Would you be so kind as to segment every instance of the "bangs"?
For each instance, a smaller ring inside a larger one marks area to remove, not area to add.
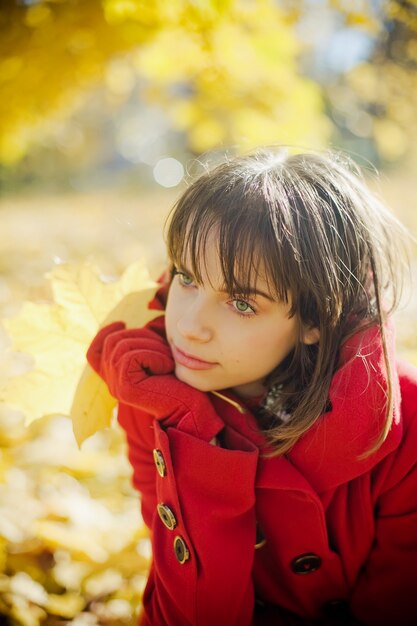
[[[259,279],[265,281],[269,293],[274,300],[288,302],[288,293],[290,286],[285,261],[285,248],[277,244],[277,226],[270,218],[278,213],[270,207],[266,199],[260,204],[259,189],[257,189],[257,202],[253,201],[252,195],[243,182],[236,184],[231,188],[212,189],[200,179],[184,195],[173,208],[172,217],[167,233],[167,250],[171,261],[176,267],[189,269],[197,282],[202,282],[202,276],[206,265],[208,240],[215,240],[225,288],[230,295],[239,294],[247,297],[255,289]]]

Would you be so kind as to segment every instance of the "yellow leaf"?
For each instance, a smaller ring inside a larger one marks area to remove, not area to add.
[[[110,424],[115,402],[98,376],[87,366],[85,354],[90,343],[100,326],[119,320],[124,321],[127,327],[142,326],[161,313],[147,307],[157,285],[150,277],[143,261],[139,261],[128,266],[119,280],[106,283],[91,263],[61,265],[48,274],[53,299],[51,303],[25,302],[17,317],[2,321],[11,338],[14,350],[30,354],[35,364],[31,370],[19,376],[10,377],[6,380],[0,393],[0,400],[24,413],[27,424],[41,417],[58,414],[71,415],[78,445],[96,431]]]
[[[14,595],[10,598],[12,605],[9,610],[10,619],[10,623],[15,624],[19,624],[19,626],[40,626],[45,620],[47,616],[46,612],[38,606],[22,598],[18,595]]]
[[[0,399],[6,404],[23,412],[25,416],[25,422],[27,426],[37,419],[51,415],[69,415],[74,390],[78,380],[80,363],[74,363],[73,371],[62,377],[54,374],[52,368],[48,371],[37,369],[21,376],[9,380],[1,394]]]
[[[44,587],[25,572],[19,572],[13,576],[10,582],[10,591],[24,598],[33,603],[43,606],[46,604],[48,595]]]
[[[115,306],[108,314],[100,326],[104,326],[114,321],[123,320],[128,328],[141,327],[149,321],[162,313],[161,311],[150,310],[146,307],[156,291],[154,286],[150,289],[146,289],[128,294],[121,300]]]
[[[17,318],[2,321],[12,340],[14,350],[29,353],[34,361],[34,369],[22,375],[8,379],[1,393],[1,401],[25,413],[27,424],[43,416],[57,413],[68,414],[72,396],[85,359],[86,347],[95,330],[89,325],[85,328],[76,324],[65,309],[55,304],[25,302]]]
[[[51,614],[66,618],[72,618],[77,616],[83,609],[86,603],[84,598],[79,593],[73,592],[69,592],[61,595],[55,594],[49,594],[47,602],[45,606],[46,610]]]
[[[50,279],[55,302],[66,310],[70,316],[71,321],[79,323],[84,327],[90,326],[94,329],[101,324],[111,310],[126,293],[146,288],[155,289],[155,282],[150,279],[149,274],[143,261],[139,260],[127,268],[119,281],[105,282],[100,276],[98,269],[89,262],[81,264],[64,264],[57,267],[46,277]]]
[[[1,537],[0,535],[0,573],[4,572],[6,568],[7,554],[7,542],[2,535]]]
[[[60,548],[71,551],[73,556],[95,562],[102,563],[106,562],[109,553],[102,541],[103,538],[100,533],[92,529],[88,529],[83,528],[81,533],[80,528],[69,526],[63,523],[39,520],[35,524],[35,528],[36,536],[44,542],[46,546],[53,550]]]
[[[110,426],[113,411],[116,405],[116,401],[109,392],[107,387],[100,377],[87,365],[84,370],[78,383],[70,413],[72,420],[74,434],[78,445],[81,446],[82,442],[99,430]]]
[[[371,14],[367,14],[363,12],[348,12],[346,19],[346,23],[348,26],[359,27],[363,28],[369,32],[373,34],[377,34],[380,29],[380,22],[376,19]]]
[[[83,372],[76,388],[70,414],[72,419],[74,434],[77,442],[80,447],[82,442],[99,430],[109,426],[116,403],[116,400],[112,397],[103,381],[87,364]],[[108,315],[103,325],[119,320],[125,321],[127,327],[141,327],[162,312],[147,309],[147,304],[154,290],[143,290],[145,291],[128,294]]]

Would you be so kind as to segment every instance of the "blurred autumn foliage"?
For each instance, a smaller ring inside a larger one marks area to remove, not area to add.
[[[382,161],[394,162],[411,151],[415,154],[417,135],[417,0],[390,0],[382,3],[383,18],[371,57],[360,63],[329,89],[329,95],[335,109],[342,111],[345,122],[352,132],[359,136],[371,136],[375,144],[377,153],[382,157]]]
[[[15,626],[61,626],[130,625],[136,622],[150,558],[149,540],[140,519],[137,497],[132,491],[124,439],[116,425],[95,434],[78,450],[67,412],[86,342],[113,302],[133,286],[133,262],[145,256],[155,279],[164,264],[161,226],[175,195],[167,190],[143,188],[133,196],[114,188],[80,193],[72,183],[78,176],[103,169],[105,184],[113,171],[131,164],[138,179],[140,164],[152,167],[167,153],[185,162],[226,148],[246,149],[256,144],[280,142],[310,146],[340,145],[380,165],[415,163],[417,131],[417,0],[324,0],[318,3],[307,0],[2,0],[0,7],[0,179],[6,196],[0,203],[1,234],[0,243],[0,388],[2,395],[11,378],[21,406],[38,419],[28,426],[21,411],[0,404],[0,623]],[[408,226],[417,232],[415,180],[405,176],[392,183],[382,179],[380,191]],[[33,177],[57,178],[61,167],[71,195],[6,197]],[[417,364],[415,318],[417,303],[414,294],[408,312],[399,314],[399,344],[403,353]],[[72,295],[64,312],[55,288],[64,277]],[[359,36],[367,51],[347,62],[354,35]],[[339,34],[338,47],[324,47],[322,62],[317,51],[335,29]],[[73,306],[81,312],[76,324],[69,323]],[[37,352],[48,353],[48,365],[36,360]],[[325,31],[329,14],[333,31]]]
[[[403,155],[416,137],[416,1],[399,0],[371,3],[363,1],[327,0],[327,9],[337,15],[339,28],[363,31],[372,43],[372,53],[350,71],[338,73],[337,79],[311,76],[302,68],[309,65],[313,49],[320,37],[320,13],[311,26],[318,29],[314,37],[299,28],[314,3],[304,0],[289,0],[279,3],[268,0],[249,2],[242,0],[151,0],[49,0],[30,2],[3,0],[0,15],[0,163],[9,166],[20,162],[35,146],[53,140],[63,152],[75,158],[86,152],[90,138],[86,128],[74,129],[69,119],[71,113],[83,107],[92,89],[102,84],[102,105],[111,115],[128,100],[161,108],[177,131],[185,134],[188,148],[196,154],[223,145],[237,145],[247,148],[256,144],[274,141],[307,145],[322,145],[338,136],[337,127],[345,128],[359,136],[372,138],[383,158],[393,160]]]
[[[14,163],[25,155],[32,139],[42,132],[46,117],[75,105],[87,86],[104,79],[110,104],[115,106],[130,95],[138,80],[141,99],[166,108],[175,127],[187,133],[190,146],[197,153],[216,147],[221,143],[234,144],[242,135],[251,144],[268,141],[274,136],[286,141],[316,142],[325,135],[326,119],[322,114],[320,90],[315,83],[298,73],[296,61],[300,46],[291,26],[295,18],[268,0],[252,3],[233,0],[217,0],[197,2],[191,0],[151,1],[102,0],[35,3],[28,7],[8,0],[2,12],[1,65],[2,95],[0,107],[0,159],[5,163]]]

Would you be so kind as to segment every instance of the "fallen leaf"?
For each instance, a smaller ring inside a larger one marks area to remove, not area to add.
[[[79,593],[69,592],[61,595],[55,594],[49,594],[48,599],[45,605],[45,609],[51,614],[66,618],[72,618],[79,614],[85,607],[86,601]]]
[[[99,430],[109,426],[116,403],[99,377],[91,370],[86,362],[86,351],[99,327],[117,320],[125,321],[127,327],[143,326],[161,312],[148,309],[148,303],[154,294],[157,284],[151,280],[143,260],[141,260],[128,266],[119,280],[106,281],[90,262],[60,265],[46,275],[52,296],[52,302],[25,302],[16,318],[2,320],[4,327],[10,336],[14,353],[24,353],[32,358],[32,368],[17,377],[2,371],[0,399],[4,404],[24,413],[26,425],[42,417],[56,415],[69,415],[72,419],[75,438],[79,446],[86,439]],[[13,358],[3,359],[3,369],[12,369]],[[27,362],[19,367],[29,368]],[[7,342],[3,337],[3,342],[8,350]]]

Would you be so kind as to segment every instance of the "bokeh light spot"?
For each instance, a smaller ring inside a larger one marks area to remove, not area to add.
[[[153,170],[153,175],[156,182],[163,187],[174,187],[180,183],[184,176],[184,167],[177,159],[169,157],[160,159],[156,164]]]

